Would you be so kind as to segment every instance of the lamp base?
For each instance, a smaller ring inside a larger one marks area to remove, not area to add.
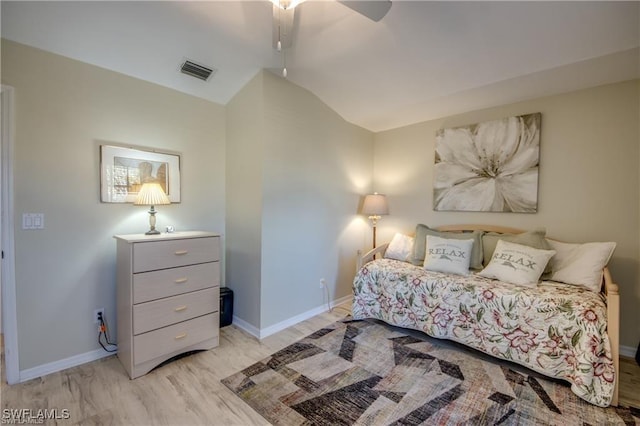
[[[156,230],[155,226],[156,224],[156,215],[157,211],[156,211],[154,206],[152,205],[148,213],[149,213],[149,220],[150,230],[145,233],[145,235],[156,235],[160,234],[160,231]]]

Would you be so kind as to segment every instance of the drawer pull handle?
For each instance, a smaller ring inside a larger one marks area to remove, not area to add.
[[[178,312],[183,311],[187,309],[187,306],[186,305],[182,305],[182,306],[177,307],[173,310],[176,312]]]
[[[179,256],[180,255],[184,255],[188,254],[188,251],[186,250],[177,250],[179,251],[175,251],[174,254]]]
[[[174,282],[178,284],[180,283],[184,283],[188,281],[188,278],[184,277],[185,278],[180,278],[175,280]]]
[[[185,338],[187,335],[187,333],[185,332],[176,336],[175,337],[174,339],[177,340]]]

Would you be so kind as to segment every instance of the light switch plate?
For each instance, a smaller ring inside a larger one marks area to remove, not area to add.
[[[22,230],[29,230],[44,229],[44,213],[24,213],[22,216]]]

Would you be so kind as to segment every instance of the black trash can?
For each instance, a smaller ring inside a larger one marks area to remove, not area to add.
[[[232,323],[233,309],[233,292],[230,288],[224,287],[220,287],[220,327],[228,326]]]

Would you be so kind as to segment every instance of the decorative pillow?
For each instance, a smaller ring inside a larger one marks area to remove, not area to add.
[[[543,250],[534,248],[524,245],[513,243],[503,240],[498,240],[493,256],[488,266],[478,273],[484,277],[497,279],[512,284],[534,287],[536,286],[541,275],[551,257],[555,254],[555,250]]]
[[[400,233],[396,233],[391,241],[384,254],[384,258],[394,259],[408,262],[411,261],[413,252],[414,238]]]
[[[556,255],[552,258],[551,263],[552,271],[549,279],[565,283],[584,287],[595,292],[600,292],[603,270],[609,261],[616,247],[616,242],[596,242],[580,244],[565,243],[549,240],[550,246],[556,251]]]
[[[427,235],[426,238],[426,254],[423,267],[427,270],[462,275],[468,275],[471,255],[474,241],[473,239],[462,240],[456,239],[448,239]]]
[[[549,250],[552,248],[549,244],[545,237],[546,233],[546,229],[535,229],[535,230],[519,234],[502,234],[493,232],[484,234],[482,238],[484,266],[487,266],[492,259],[495,248],[498,241],[502,240],[535,248],[545,250]],[[551,272],[551,266],[547,265],[544,272],[546,273]]]
[[[482,269],[482,258],[483,254],[482,247],[482,239],[483,231],[465,232],[466,233],[455,232],[436,231],[423,224],[418,224],[416,227],[413,260],[413,265],[423,265],[426,251],[426,236],[429,235],[449,239],[458,239],[460,240],[473,239],[474,241],[470,262],[470,269]]]

